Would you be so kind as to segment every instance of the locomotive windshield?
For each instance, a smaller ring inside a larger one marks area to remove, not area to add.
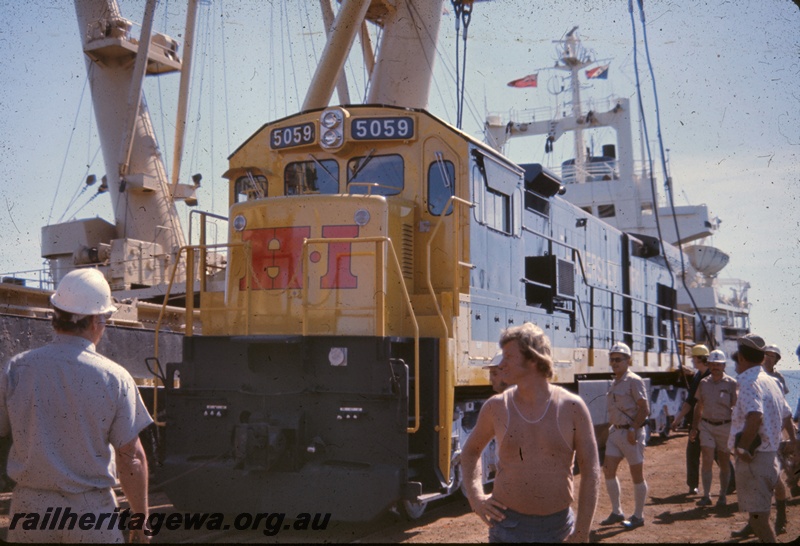
[[[404,189],[404,165],[402,156],[393,154],[392,155],[355,157],[349,160],[347,168],[348,176],[348,185],[351,193],[356,194],[370,193],[380,195],[397,195]],[[379,184],[370,189],[369,184]]]

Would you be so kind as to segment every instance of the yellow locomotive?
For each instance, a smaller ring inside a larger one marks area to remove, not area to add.
[[[397,505],[414,517],[429,500],[453,493],[460,485],[459,452],[483,402],[491,393],[485,366],[496,351],[500,330],[529,320],[541,326],[553,340],[556,382],[577,389],[583,381],[611,377],[605,354],[614,341],[627,341],[634,350],[634,370],[655,383],[674,381],[680,325],[673,288],[657,242],[622,233],[559,197],[560,181],[538,165],[515,165],[487,146],[420,109],[363,105],[310,110],[263,126],[231,155],[228,261],[224,291],[211,291],[201,268],[199,311],[190,308],[182,362],[166,366],[166,451],[159,478],[174,505],[185,510],[229,512],[328,512],[335,520],[365,521]],[[202,319],[203,335],[192,335],[192,316]],[[487,452],[484,479],[491,479]]]

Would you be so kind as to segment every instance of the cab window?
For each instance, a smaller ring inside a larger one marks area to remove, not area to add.
[[[347,166],[348,190],[353,194],[395,195],[400,193],[404,187],[404,165],[402,156],[396,154],[379,156],[367,155],[350,159]]]
[[[315,161],[306,161],[289,163],[284,170],[284,191],[286,195],[315,194],[334,194],[339,193],[338,183],[339,173],[339,168],[337,160],[327,160]]]
[[[237,203],[251,200],[264,198],[268,196],[268,185],[267,178],[262,175],[253,175],[249,173],[236,179],[235,184],[235,197]]]
[[[452,202],[445,212],[444,208],[447,204],[448,200],[455,194],[455,171],[453,163],[449,161],[438,160],[430,164],[428,171],[428,211],[433,215],[452,214]]]

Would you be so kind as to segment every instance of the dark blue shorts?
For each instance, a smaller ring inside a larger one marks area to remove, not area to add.
[[[547,543],[562,542],[572,533],[574,526],[574,517],[571,507],[553,514],[544,516],[522,514],[509,509],[503,511],[506,517],[503,521],[493,523],[489,531],[489,543],[538,542]]]

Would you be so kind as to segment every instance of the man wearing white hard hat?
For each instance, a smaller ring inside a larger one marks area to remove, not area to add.
[[[500,349],[494,356],[488,365],[483,368],[489,370],[489,377],[494,393],[501,393],[509,386],[505,381],[499,369],[499,366],[502,361],[503,357],[502,351]]]
[[[777,364],[781,359],[781,353],[780,348],[775,345],[766,345],[764,351],[765,354],[763,363],[763,367],[766,373],[778,381],[784,394],[785,395],[789,393],[785,378],[780,372],[775,369]]]
[[[627,529],[633,529],[644,525],[643,511],[647,493],[647,486],[643,474],[645,439],[644,425],[649,414],[649,407],[646,386],[642,378],[629,370],[631,362],[631,349],[624,343],[615,343],[609,351],[609,362],[614,375],[614,380],[607,394],[607,404],[609,421],[611,425],[606,447],[603,469],[607,491],[612,505],[612,512],[600,525],[608,525],[622,523]],[[617,476],[617,469],[623,458],[628,462],[633,483],[635,504],[634,514],[626,520],[621,507],[621,495],[620,486]]]
[[[719,470],[720,493],[715,506],[722,508],[727,506],[727,492],[731,474],[730,451],[727,444],[731,426],[732,409],[736,402],[737,384],[735,379],[724,373],[726,362],[726,356],[722,350],[713,350],[707,360],[710,374],[700,382],[695,396],[697,401],[694,410],[693,422],[689,439],[699,438],[702,454],[702,467],[701,471],[703,495],[696,505],[703,507],[712,505],[710,494],[714,456],[716,451]]]
[[[784,376],[776,369],[776,365],[781,359],[781,352],[779,346],[772,344],[767,344],[764,349],[764,360],[762,365],[766,373],[777,381],[785,397],[789,392]],[[775,524],[775,531],[776,535],[786,534],[786,507],[788,492],[783,480],[779,477],[775,490],[776,517]],[[778,457],[783,474],[784,468],[782,457]]]
[[[118,510],[113,489],[118,477],[133,514],[147,515],[147,461],[138,434],[152,422],[132,377],[125,369],[95,351],[104,333],[106,322],[116,309],[108,283],[100,272],[94,269],[77,269],[65,275],[52,297],[54,338],[48,345],[16,355],[0,370],[0,436],[14,435],[8,459],[8,474],[16,483],[11,502],[8,538],[10,542],[123,542],[124,520],[131,516]],[[135,534],[140,541],[147,542],[148,538],[140,528]],[[50,521],[50,525],[36,525],[41,517]],[[86,525],[89,519],[95,522],[94,526]]]

